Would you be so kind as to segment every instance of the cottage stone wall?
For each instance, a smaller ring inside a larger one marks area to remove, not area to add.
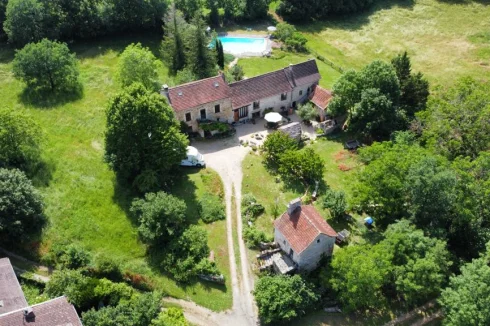
[[[315,239],[299,256],[297,263],[299,267],[299,271],[310,271],[315,269],[318,265],[323,256],[331,256],[335,242],[335,237],[330,237],[324,234],[319,234]]]
[[[233,120],[233,115],[231,102],[230,98],[226,98],[221,100],[212,102],[189,109],[181,111],[175,112],[176,116],[179,121],[184,121],[188,126],[192,127],[192,131],[197,132],[199,128],[197,120],[201,118],[201,110],[204,109],[206,110],[206,118],[210,120],[217,121],[219,117],[219,121],[231,123]],[[215,114],[215,105],[220,104],[220,112]],[[187,113],[191,113],[191,121],[186,121],[185,117]]]
[[[313,86],[319,83],[317,82],[312,84],[302,85],[295,87],[291,93],[291,106],[293,102],[297,102],[297,104],[301,104],[299,100],[304,100],[309,98],[307,96],[308,92],[308,88],[310,88],[310,92],[313,91]],[[301,91],[301,96],[300,94]]]

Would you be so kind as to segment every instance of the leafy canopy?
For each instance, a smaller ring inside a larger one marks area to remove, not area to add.
[[[155,245],[161,243],[168,243],[177,237],[181,232],[185,222],[186,205],[184,201],[164,192],[146,193],[144,199],[135,199],[132,204],[130,210],[133,215],[137,218],[140,223],[138,229],[140,236],[145,243]]]
[[[291,183],[300,182],[305,186],[313,184],[315,181],[319,181],[323,179],[323,173],[325,169],[324,163],[320,156],[311,148],[305,148],[298,151],[286,151],[280,158],[279,172],[286,181]]]
[[[266,324],[272,324],[286,322],[305,314],[307,309],[317,302],[319,298],[310,284],[306,283],[298,274],[293,276],[265,276],[260,278],[256,284],[254,292],[255,299],[258,307],[261,320]]]
[[[121,85],[124,87],[128,86],[136,82],[143,84],[148,90],[154,90],[158,88],[157,76],[158,78],[157,69],[160,63],[149,49],[149,48],[144,47],[139,43],[135,44],[130,44],[123,52],[120,56],[118,64],[118,70],[117,77]]]
[[[159,188],[167,183],[171,177],[172,171],[186,155],[186,149],[188,141],[184,135],[180,133],[180,126],[164,97],[146,90],[142,84],[133,84],[118,94],[110,101],[107,113],[107,128],[105,136],[106,159],[119,176],[130,183],[138,190],[144,192]]]
[[[278,165],[281,155],[289,151],[293,151],[298,149],[298,142],[287,134],[282,132],[277,131],[268,135],[263,144],[263,149],[265,156],[267,162],[272,165]]]
[[[0,168],[0,238],[5,242],[22,242],[31,238],[34,233],[41,231],[46,221],[43,211],[43,205],[41,197],[39,193],[34,187],[31,182],[24,173],[16,169],[8,169]]]
[[[40,127],[31,117],[23,113],[5,108],[0,110],[0,167],[11,168],[17,168],[26,171],[31,164],[39,160],[40,152],[39,146],[42,138]]]
[[[70,53],[69,49],[66,44],[44,39],[37,43],[31,43],[27,45],[21,50],[16,53],[13,63],[13,72],[15,77],[24,81],[30,90],[37,91],[77,91],[81,86],[79,79],[79,65],[74,53]]]

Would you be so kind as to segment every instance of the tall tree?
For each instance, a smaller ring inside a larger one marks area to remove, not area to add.
[[[40,151],[39,146],[41,139],[41,131],[39,127],[30,116],[20,112],[4,108],[0,110],[0,167],[13,168],[18,168],[25,171],[29,169],[30,164],[39,160]]]
[[[6,16],[6,10],[8,2],[8,0],[0,0],[0,40],[3,40],[6,36],[3,26]]]
[[[119,59],[117,78],[123,87],[128,86],[136,82],[143,84],[148,90],[155,90],[159,87],[157,80],[158,76],[157,69],[160,64],[149,48],[142,47],[140,43],[135,44],[131,44],[124,50]]]
[[[401,93],[400,98],[400,104],[404,109],[409,117],[413,118],[416,112],[423,110],[425,110],[429,94],[429,84],[421,72],[414,74],[412,73],[411,62],[406,50],[404,53],[398,55],[390,61],[396,71],[400,86]]]
[[[35,91],[70,91],[77,90],[81,85],[79,81],[79,65],[74,53],[70,53],[69,49],[66,44],[44,39],[37,43],[32,43],[27,45],[21,50],[16,53],[13,63],[13,71],[15,77],[23,80],[29,88]]]
[[[222,69],[224,69],[224,52],[222,43],[217,37],[215,43],[215,47],[217,58],[217,62],[218,66]]]
[[[307,309],[317,302],[319,298],[310,284],[306,282],[298,275],[292,276],[264,276],[259,279],[255,287],[254,294],[259,311],[260,318],[266,325],[283,323],[305,314]]]
[[[216,72],[216,57],[208,46],[211,40],[207,36],[205,30],[204,22],[200,14],[197,12],[192,21],[193,28],[189,38],[188,37],[189,53],[187,57],[188,62],[187,63],[191,68],[194,74],[200,79],[213,76]]]
[[[132,204],[130,211],[138,220],[140,224],[138,230],[143,241],[152,245],[159,244],[166,244],[179,235],[184,225],[185,219],[186,206],[185,202],[175,197],[164,192],[146,193],[144,199],[135,199]]]
[[[284,179],[292,184],[300,182],[306,187],[315,183],[315,181],[321,181],[323,178],[323,173],[325,169],[324,162],[314,150],[308,147],[299,151],[288,151],[279,157],[279,172]]]
[[[22,242],[29,239],[33,233],[38,232],[42,229],[46,220],[43,213],[43,205],[40,194],[33,186],[30,180],[26,177],[24,173],[16,169],[11,170],[0,168],[0,239],[5,242]]]
[[[444,325],[453,326],[490,325],[490,269],[488,256],[484,256],[478,259],[475,259],[470,263],[465,264],[461,269],[461,274],[456,276],[451,277],[449,285],[442,293],[440,301],[445,313]]]
[[[6,16],[3,28],[8,36],[9,42],[16,44],[18,46],[22,46],[30,42],[36,42],[43,38],[46,34],[44,25],[43,25],[45,13],[43,5],[37,0],[9,0],[6,10]]]
[[[171,171],[185,156],[188,141],[180,131],[180,126],[166,100],[158,94],[148,91],[142,84],[134,84],[118,94],[110,101],[107,113],[107,128],[105,136],[106,159],[119,176],[130,183],[137,189],[143,192],[147,192],[163,186],[168,182],[172,175]]]
[[[483,83],[467,78],[459,81],[457,85],[444,91],[436,97],[433,97],[429,104],[427,112],[420,116],[425,127],[423,133],[423,137],[426,142],[438,152],[446,156],[450,159],[454,159],[458,156],[468,156],[475,159],[481,151],[485,151],[490,149],[490,82]]]
[[[165,21],[168,26],[164,40],[162,44],[162,49],[164,52],[164,56],[171,60],[170,70],[174,75],[185,67],[186,60],[184,43],[182,35],[182,29],[185,29],[187,24],[184,19],[181,12],[177,11],[174,2],[171,9],[165,18]]]
[[[393,267],[392,264],[392,253],[383,246],[379,244],[375,246],[363,245],[349,246],[336,253],[333,257],[331,264],[331,271],[330,286],[336,291],[338,299],[343,303],[346,310],[351,311],[363,308],[369,308],[380,309],[386,302],[382,289],[384,285],[388,280]]]
[[[220,25],[218,8],[218,4],[217,0],[207,0],[207,4],[208,8],[210,11],[209,16],[210,24],[214,26],[218,26]]]

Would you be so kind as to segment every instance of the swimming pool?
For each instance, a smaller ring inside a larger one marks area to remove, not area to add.
[[[222,43],[224,52],[233,54],[234,55],[261,55],[267,48],[267,41],[265,38],[243,37],[222,36],[218,37]]]

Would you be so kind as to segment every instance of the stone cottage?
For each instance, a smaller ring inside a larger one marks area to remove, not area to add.
[[[297,266],[298,271],[310,271],[315,269],[323,257],[332,255],[337,233],[320,215],[316,209],[310,205],[302,205],[299,198],[290,202],[286,212],[274,222],[274,240],[280,247],[293,261]]]
[[[318,83],[321,77],[315,60],[312,59],[302,63],[291,65],[282,69],[233,83],[227,83],[223,75],[213,77],[173,87],[163,86],[161,92],[168,100],[175,112],[177,119],[186,123],[193,132],[199,131],[199,120],[209,120],[227,122],[237,122],[244,119],[263,117],[266,110],[279,112],[294,107],[308,99],[310,94]]]

